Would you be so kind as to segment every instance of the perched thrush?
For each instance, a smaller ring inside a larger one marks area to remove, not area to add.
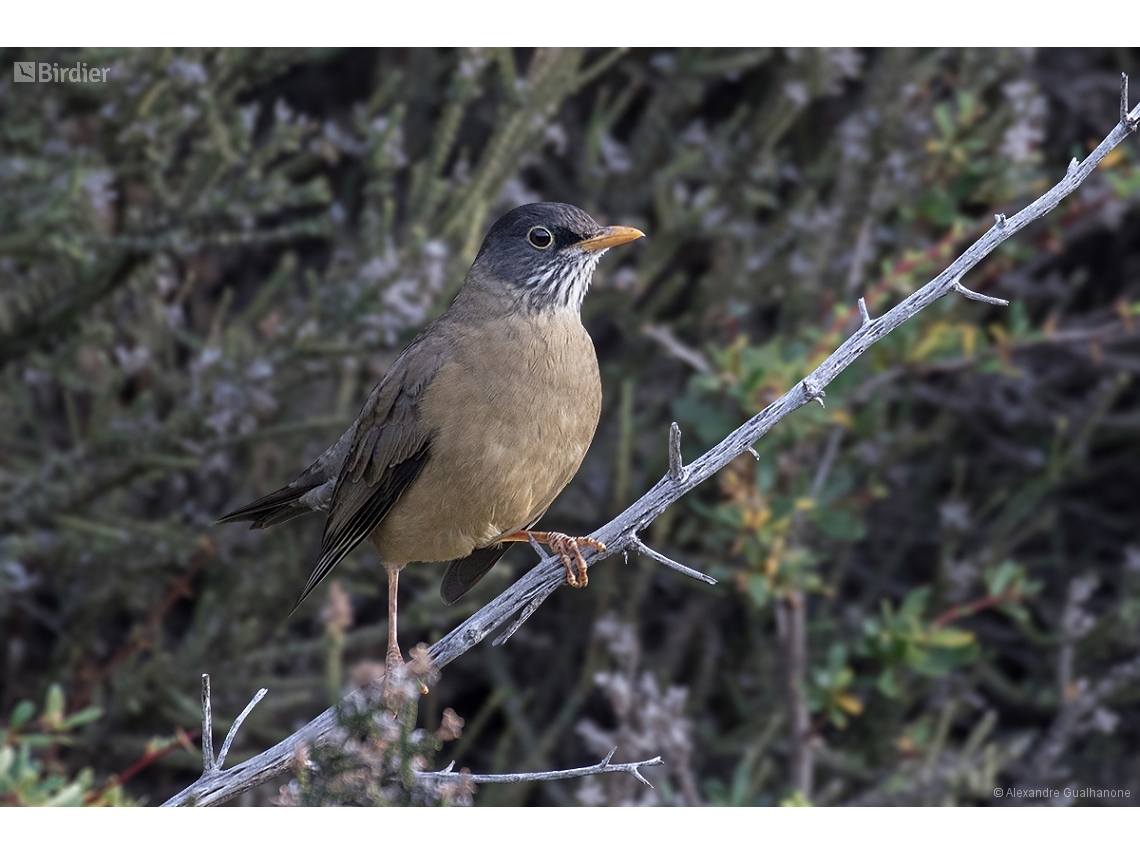
[[[478,582],[503,554],[503,544],[533,538],[561,555],[569,584],[581,588],[588,582],[581,547],[604,550],[604,545],[590,539],[531,530],[577,471],[593,438],[600,414],[601,388],[594,346],[580,321],[580,308],[599,258],[607,249],[644,237],[641,231],[623,226],[602,227],[578,208],[564,204],[529,204],[508,212],[490,229],[453,305],[414,339],[372,391],[353,425],[300,476],[286,487],[222,517],[219,522],[249,521],[260,529],[312,511],[328,512],[319,558],[297,604],[359,543],[370,539],[387,571],[389,587],[389,664],[401,663],[396,628],[398,574],[408,562],[450,561],[441,584],[442,600],[451,604]]]

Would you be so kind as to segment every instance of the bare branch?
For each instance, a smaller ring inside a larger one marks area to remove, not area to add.
[[[234,721],[227,734],[220,751],[216,758],[213,751],[211,682],[209,673],[204,673],[201,678],[202,688],[201,698],[202,708],[202,739],[203,773],[194,786],[198,786],[215,778],[220,774],[226,758],[239,729],[256,705],[264,698],[269,690],[261,688]],[[164,806],[170,806],[174,801],[165,802]],[[186,804],[192,802],[181,802],[178,804]]]
[[[660,345],[666,353],[691,367],[702,374],[710,374],[713,370],[704,354],[680,341],[669,327],[664,324],[654,324],[646,322],[641,329],[642,333]]]
[[[637,550],[638,535],[671,505],[714,475],[739,455],[747,451],[779,421],[811,400],[821,400],[823,389],[877,341],[951,291],[960,279],[1009,237],[1051,211],[1086,179],[1099,163],[1134,130],[1140,119],[1140,106],[1135,107],[1075,169],[1071,167],[1061,181],[999,227],[997,223],[961,254],[946,270],[882,316],[861,327],[807,377],[686,467],[686,479],[680,483],[667,475],[625,511],[589,536],[607,544],[607,553],[590,552],[586,559],[588,566],[606,556],[632,549]],[[336,708],[330,708],[283,741],[231,769],[195,783],[165,803],[169,805],[222,803],[289,770],[297,746],[329,740],[337,725]],[[565,582],[566,574],[560,559],[556,555],[540,562],[513,585],[433,645],[429,651],[435,667],[442,668],[488,636],[534,601],[544,599]],[[349,695],[342,703],[365,702],[379,686],[379,681]]]
[[[785,677],[791,729],[791,749],[790,766],[792,787],[807,799],[811,798],[814,777],[813,734],[805,684],[807,662],[806,605],[802,591],[793,589],[776,601],[777,633],[783,649]]]
[[[871,318],[864,298],[860,297],[858,300],[858,304],[861,320],[861,327],[871,323]]]
[[[1010,301],[986,295],[968,289],[959,282],[956,282],[953,287],[953,291],[968,299],[992,305],[1003,306],[1008,306]]]
[[[711,585],[718,584],[714,578],[679,563],[657,552],[643,543],[638,536],[634,534],[628,545],[635,551],[685,575]]]
[[[269,689],[262,687],[255,695],[235,720],[229,730],[217,758],[216,768],[220,770],[223,766],[233,741],[241,725],[254,708],[267,694]]]
[[[492,646],[500,646],[510,639],[548,597],[554,589],[551,590],[533,599],[525,605],[518,617],[506,630],[493,640]]]
[[[202,690],[201,695],[202,717],[201,739],[203,760],[203,777],[211,776],[216,770],[217,766],[213,750],[212,729],[212,711],[210,677],[208,673],[203,673],[201,679]]]
[[[532,535],[528,531],[527,538],[529,543],[538,556],[540,561],[546,559],[549,555]]]
[[[1128,109],[1129,93],[1129,79],[1127,73],[1122,73],[1121,77],[1120,98],[1120,122],[1129,132],[1135,131],[1140,123],[1140,114],[1130,114]]]
[[[416,772],[417,777],[431,780],[462,779],[475,783],[514,783],[571,779],[609,773],[622,772],[629,774],[652,789],[652,785],[641,773],[640,768],[665,765],[660,756],[647,760],[629,763],[611,764],[610,761],[617,749],[616,746],[602,761],[591,766],[564,770],[527,773],[499,774],[474,774],[453,771],[454,761],[446,769],[435,772]]]
[[[677,482],[683,482],[687,476],[682,460],[681,447],[681,432],[677,422],[671,422],[669,437],[669,474],[671,479]]]
[[[828,442],[814,476],[810,489],[810,495],[813,500],[818,498],[829,475],[845,430],[837,425],[832,431],[828,438]]]

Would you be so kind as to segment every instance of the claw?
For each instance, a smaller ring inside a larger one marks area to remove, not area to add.
[[[586,536],[570,536],[557,532],[537,532],[526,530],[502,538],[502,542],[520,542],[529,540],[533,543],[548,545],[560,558],[567,575],[567,583],[574,588],[584,588],[588,585],[587,565],[581,553],[581,546],[588,546],[602,553],[607,549],[604,543]]]
[[[548,535],[548,544],[560,557],[567,574],[567,583],[573,588],[585,588],[588,584],[588,567],[580,551],[581,545],[589,546],[599,551],[605,551],[605,544],[588,537],[572,537],[559,533],[553,532]]]

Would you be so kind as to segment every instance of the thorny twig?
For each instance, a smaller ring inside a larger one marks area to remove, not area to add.
[[[628,773],[642,783],[652,788],[652,784],[641,774],[640,768],[664,765],[664,760],[659,756],[649,760],[611,765],[610,761],[618,748],[614,747],[600,763],[589,766],[565,770],[525,773],[499,774],[472,774],[465,771],[453,772],[454,761],[443,770],[435,772],[418,772],[416,777],[437,780],[452,778],[465,780],[474,783],[513,783],[569,779],[616,772]]]
[[[1096,166],[1140,124],[1140,106],[1135,107],[1077,166],[1070,165],[1061,181],[1011,218],[1003,216],[940,274],[888,312],[864,324],[800,383],[686,467],[686,480],[680,482],[667,475],[625,511],[589,536],[606,544],[608,556],[636,548],[639,533],[681,497],[713,476],[740,454],[746,452],[780,420],[813,399],[821,402],[824,388],[877,341],[960,285],[961,278],[1005,240],[1051,211],[1089,176]],[[166,805],[219,804],[287,771],[298,746],[327,739],[337,726],[336,707],[330,708],[283,741],[230,770],[205,777],[167,801]],[[513,585],[429,649],[435,667],[442,668],[488,636],[530,604],[544,599],[566,581],[562,561],[556,556],[540,562]],[[366,700],[377,688],[372,684],[349,695],[343,702]],[[588,566],[605,556],[591,549],[583,553]],[[523,621],[516,620],[509,631],[516,631]]]

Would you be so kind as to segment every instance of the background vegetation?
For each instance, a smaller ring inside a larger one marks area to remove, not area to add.
[[[215,716],[223,728],[262,684],[271,692],[242,728],[231,763],[274,743],[380,668],[386,626],[383,578],[371,550],[359,549],[291,619],[286,617],[316,557],[322,521],[313,516],[263,533],[209,526],[221,513],[284,484],[338,436],[403,345],[452,298],[487,227],[507,208],[536,199],[574,202],[602,222],[641,226],[650,238],[604,259],[583,312],[602,364],[606,408],[585,467],[547,517],[554,529],[587,533],[661,477],[669,420],[680,422],[689,459],[796,382],[856,326],[859,295],[876,315],[930,278],[1001,211],[1011,213],[1051,184],[1116,123],[1119,72],[1140,76],[1136,50],[666,50],[72,50],[0,51],[0,68],[22,59],[112,68],[107,84],[0,84],[0,757],[0,802],[158,803],[198,776],[199,674],[212,673]],[[1054,215],[1001,248],[966,285],[1013,301],[1007,310],[947,298],[890,335],[828,389],[827,409],[804,408],[650,529],[651,545],[722,580],[712,589],[634,557],[598,565],[587,590],[558,592],[506,647],[479,646],[447,669],[420,707],[420,725],[441,735],[435,760],[491,773],[591,764],[618,744],[617,762],[664,754],[652,792],[626,777],[481,788],[475,804],[1012,804],[994,788],[1094,788],[1053,802],[1136,803],[1140,779],[1140,172],[1130,140]],[[497,592],[533,557],[521,548],[468,597],[448,608],[437,597],[440,567],[417,566],[402,575],[401,641],[434,641]],[[283,800],[400,801],[391,788],[314,788],[303,780],[286,788]],[[273,786],[244,797],[257,805],[281,797]]]

